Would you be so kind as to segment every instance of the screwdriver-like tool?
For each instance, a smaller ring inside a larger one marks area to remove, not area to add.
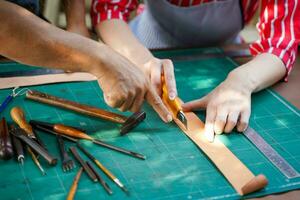
[[[24,163],[25,158],[24,153],[23,145],[22,143],[16,136],[12,136],[12,142],[15,149],[15,153],[17,161],[23,165]]]
[[[108,177],[119,187],[127,194],[129,194],[129,192],[128,190],[122,182],[110,171],[102,164],[101,164],[99,160],[98,160],[81,145],[77,142],[77,147],[89,158],[104,172],[107,176]]]
[[[187,120],[185,115],[183,111],[182,110],[181,104],[177,96],[174,100],[172,100],[170,99],[164,76],[163,75],[161,76],[162,82],[162,98],[165,103],[169,106],[169,108],[172,112],[173,116],[175,116],[184,126],[187,130]]]
[[[11,109],[10,113],[13,120],[13,121],[17,123],[20,128],[26,132],[27,136],[33,140],[37,141],[38,143],[36,136],[35,136],[32,128],[31,125],[26,122],[25,115],[23,111],[20,107],[15,107]],[[46,174],[40,163],[38,159],[38,156],[33,152],[31,148],[27,145],[26,149],[31,156],[32,159],[36,165],[42,173],[44,175]]]
[[[131,156],[140,159],[145,160],[146,158],[144,155],[119,147],[109,144],[98,139],[96,139],[90,136],[85,133],[75,129],[72,127],[61,124],[52,124],[50,123],[33,120],[31,120],[30,123],[31,124],[39,130],[41,126],[42,127],[53,130],[59,134],[63,136],[67,136],[76,138],[81,139],[89,140],[93,142],[93,143],[112,150]]]

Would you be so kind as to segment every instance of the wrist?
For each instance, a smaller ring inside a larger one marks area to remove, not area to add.
[[[238,88],[246,93],[250,93],[250,94],[255,91],[257,83],[257,81],[246,72],[248,71],[241,69],[243,68],[236,68],[229,73],[226,79],[228,81],[235,87]]]
[[[96,51],[99,53],[96,53],[95,58],[92,59],[92,63],[86,68],[88,68],[88,72],[93,74],[99,78],[100,78],[105,71],[110,70],[111,66],[113,66],[112,63],[113,59],[116,59],[114,58],[113,58],[116,53],[117,52],[112,51],[107,45],[99,43],[99,49]]]

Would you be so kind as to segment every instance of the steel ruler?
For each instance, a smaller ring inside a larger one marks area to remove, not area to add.
[[[264,156],[272,162],[274,166],[280,170],[287,178],[293,178],[300,177],[300,176],[299,172],[292,167],[281,155],[264,140],[255,130],[250,127],[248,127],[244,133],[245,136],[259,149]]]

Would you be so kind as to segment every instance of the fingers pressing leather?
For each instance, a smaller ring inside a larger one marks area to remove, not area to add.
[[[205,109],[207,106],[208,101],[207,100],[207,96],[204,97],[200,99],[188,102],[183,104],[182,107],[183,111],[190,111],[202,109]]]
[[[248,124],[250,116],[250,110],[245,110],[240,113],[240,117],[237,125],[237,129],[240,133],[241,132],[245,131],[248,126]]]
[[[214,124],[214,132],[217,134],[222,134],[224,130],[226,123],[228,113],[227,110],[220,108],[222,109],[218,109],[217,112]]]
[[[239,112],[235,111],[231,112],[230,112],[228,116],[226,125],[224,131],[225,133],[229,133],[232,132],[232,131],[234,128],[236,126],[239,114]]]
[[[214,123],[216,116],[216,108],[212,106],[208,106],[207,108],[206,115],[205,126],[205,130],[204,134],[208,141],[213,142],[214,140]]]

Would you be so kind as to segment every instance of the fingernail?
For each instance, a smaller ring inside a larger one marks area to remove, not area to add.
[[[174,92],[170,92],[169,94],[169,98],[170,100],[174,100],[176,97],[176,93]]]
[[[219,135],[222,134],[222,130],[218,129],[217,130],[216,128],[215,133]]]
[[[214,140],[214,132],[212,131],[212,127],[211,126],[213,125],[207,125],[207,127],[205,129],[204,135],[206,139],[210,142],[213,142]]]
[[[214,140],[214,135],[212,134],[208,134],[210,135],[206,135],[206,139],[210,142],[213,142]]]
[[[173,120],[171,115],[169,113],[167,116],[167,122],[171,122]]]

